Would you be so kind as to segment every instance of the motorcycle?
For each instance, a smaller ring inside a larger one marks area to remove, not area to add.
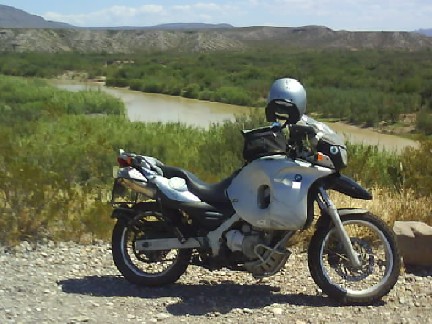
[[[216,184],[207,184],[188,171],[165,164],[153,157],[120,151],[117,159],[119,168],[115,175],[113,191],[113,216],[117,221],[112,232],[112,251],[114,263],[123,276],[132,283],[143,286],[157,286],[175,283],[191,263],[212,270],[225,268],[235,271],[247,271],[255,278],[271,277],[284,267],[290,255],[289,242],[294,235],[312,226],[314,222],[314,207],[316,203],[320,211],[308,249],[308,265],[312,278],[325,294],[344,304],[364,305],[373,303],[385,296],[397,282],[400,270],[400,257],[394,234],[384,222],[364,209],[344,208],[338,209],[330,198],[328,191],[333,190],[357,199],[371,200],[372,195],[353,180],[341,174],[340,170],[347,165],[347,152],[343,139],[325,124],[303,115],[297,124],[280,123],[243,132],[245,138],[244,155],[246,163],[229,177]]]

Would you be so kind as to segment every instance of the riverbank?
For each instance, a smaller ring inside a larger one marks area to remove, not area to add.
[[[162,94],[146,93],[130,90],[126,88],[108,87],[102,82],[84,82],[65,80],[50,80],[49,82],[58,88],[74,92],[84,90],[103,91],[120,99],[124,102],[129,120],[133,122],[160,122],[164,123],[173,122],[179,122],[191,126],[203,128],[207,128],[212,124],[222,123],[226,121],[234,121],[236,117],[249,114],[252,108],[186,98],[178,96],[171,96]]]
[[[379,149],[389,151],[394,151],[399,153],[407,147],[419,148],[419,144],[417,141],[404,137],[400,135],[384,133],[378,129],[368,128],[361,128],[361,127],[341,122],[326,122],[333,130],[343,135],[346,140],[353,143],[358,144],[373,145],[378,147]]]
[[[128,117],[131,121],[154,122],[178,122],[197,127],[202,127],[206,128],[213,123],[221,123],[227,120],[233,121],[238,116],[250,114],[252,110],[256,110],[261,108],[250,108],[246,107],[199,100],[160,94],[152,94],[131,90],[124,88],[118,88],[106,87],[102,82],[81,82],[66,80],[50,80],[52,84],[59,88],[71,91],[89,90],[104,91],[122,100],[126,106]],[[325,122],[336,131],[344,136],[346,140],[356,144],[375,145],[383,150],[400,152],[407,147],[418,147],[418,142],[404,137],[390,134],[385,134],[369,128],[364,128],[340,122]]]

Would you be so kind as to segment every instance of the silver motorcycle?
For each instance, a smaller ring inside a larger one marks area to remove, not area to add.
[[[155,158],[121,151],[118,157],[119,170],[115,175],[113,194],[113,217],[117,219],[112,236],[112,252],[115,265],[128,281],[141,286],[158,286],[173,283],[185,272],[190,263],[212,270],[223,268],[248,272],[255,278],[272,276],[285,266],[289,268],[290,238],[313,225],[315,230],[308,247],[308,265],[312,278],[325,294],[345,304],[371,304],[380,299],[390,291],[397,281],[400,269],[400,258],[394,234],[384,222],[364,209],[337,208],[330,198],[328,191],[333,190],[357,199],[371,200],[372,195],[353,180],[341,174],[341,169],[347,165],[347,153],[343,139],[326,125],[304,115],[294,124],[276,124],[243,132],[245,164],[230,176],[218,183],[207,184],[188,171],[164,164]],[[314,216],[314,206],[318,206],[320,215]]]

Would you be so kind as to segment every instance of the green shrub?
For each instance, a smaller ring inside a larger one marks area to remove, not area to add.
[[[429,111],[425,109],[421,111],[416,115],[416,128],[418,131],[427,135],[432,135],[432,111]]]
[[[154,92],[257,107],[263,106],[270,85],[276,78],[289,76],[300,79],[305,85],[308,92],[308,111],[318,113],[325,117],[337,118],[359,125],[373,126],[382,121],[393,123],[399,122],[401,114],[416,113],[423,108],[431,110],[431,91],[432,59],[429,51],[417,51],[413,52],[368,50],[354,51],[336,49],[300,51],[287,48],[282,45],[274,46],[251,44],[252,48],[246,52],[232,51],[201,53],[162,52],[152,53],[121,54],[39,53],[4,53],[0,58],[0,73],[16,75],[52,77],[75,71],[72,75],[106,75],[107,85],[121,87],[130,87],[135,90]],[[417,129],[421,132],[425,129],[429,132],[429,125],[420,119]],[[16,100],[25,100],[25,94],[12,97]]]
[[[432,150],[432,139],[424,139],[420,141],[420,149],[409,148],[405,149],[401,157],[403,171],[402,172],[404,184],[404,188],[412,189],[418,196],[432,196],[432,162],[431,158]]]

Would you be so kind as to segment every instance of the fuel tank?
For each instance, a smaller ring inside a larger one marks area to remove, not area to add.
[[[307,202],[308,192],[313,183],[318,179],[335,172],[331,169],[313,165],[309,163],[297,160],[293,160],[283,155],[265,157],[255,160],[245,166],[233,180],[226,192],[236,212],[241,218],[257,228],[279,230],[297,230],[302,228],[307,219]]]

